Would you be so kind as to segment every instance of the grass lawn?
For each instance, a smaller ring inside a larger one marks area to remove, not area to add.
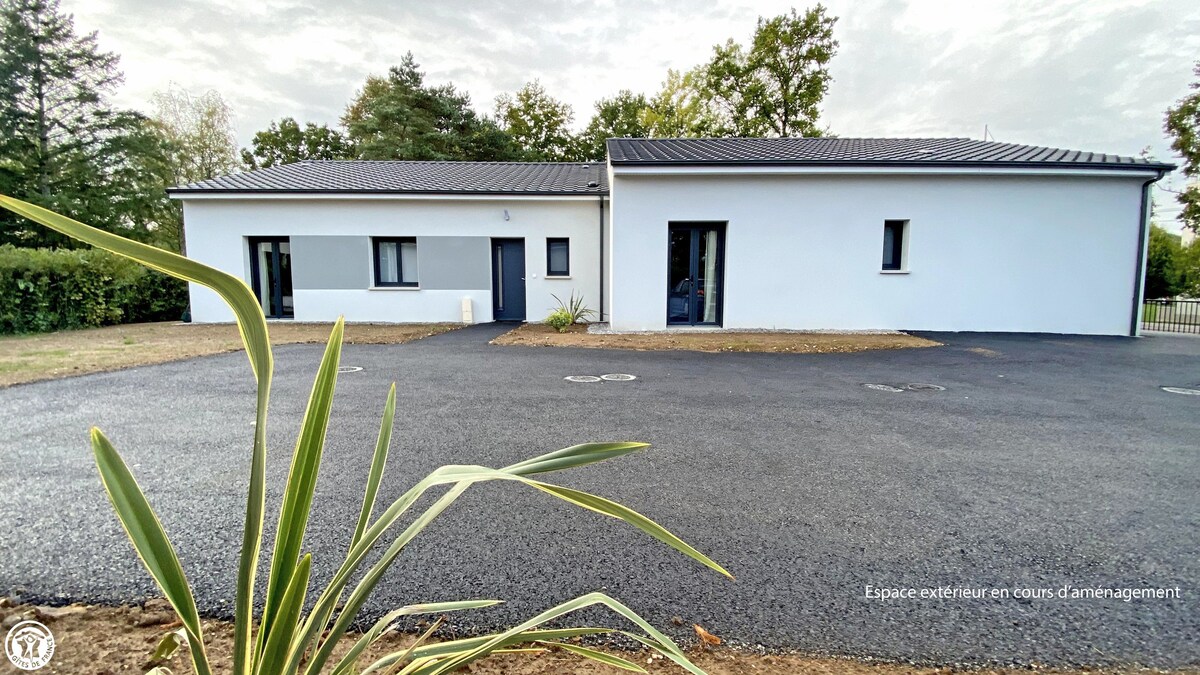
[[[938,342],[901,333],[868,334],[864,333],[805,333],[801,332],[719,331],[637,333],[621,334],[589,334],[585,325],[574,325],[562,334],[544,324],[524,324],[492,341],[492,345],[508,345],[574,347],[644,350],[681,350],[717,352],[827,353],[940,346]]]
[[[243,347],[236,326],[232,324],[186,324],[165,322],[161,323],[132,324],[43,334],[0,337],[0,387],[66,376],[113,370],[239,350]],[[423,338],[458,328],[460,324],[347,324],[344,341],[348,344],[395,344]],[[315,323],[271,322],[269,332],[273,344],[325,343],[333,324]]]

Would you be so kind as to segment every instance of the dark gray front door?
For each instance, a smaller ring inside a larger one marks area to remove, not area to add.
[[[525,266],[524,239],[492,239],[492,268],[493,316],[496,321],[524,321],[526,317]]]

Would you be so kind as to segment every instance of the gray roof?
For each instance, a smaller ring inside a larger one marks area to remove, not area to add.
[[[613,165],[649,166],[760,165],[871,166],[962,166],[985,167],[1135,169],[1171,170],[1173,165],[1143,159],[1099,153],[959,138],[733,138],[654,139],[614,138],[607,141],[609,159]]]
[[[604,164],[511,162],[308,160],[211,179],[167,190],[172,195],[203,194],[311,194],[328,193],[383,194],[409,193],[418,194],[555,195],[608,195],[607,172]]]

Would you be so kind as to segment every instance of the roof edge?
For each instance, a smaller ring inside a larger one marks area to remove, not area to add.
[[[792,167],[886,167],[917,168],[978,167],[996,169],[1040,169],[1119,170],[1139,170],[1169,172],[1178,169],[1176,165],[1161,162],[1123,163],[1031,161],[961,160],[920,160],[916,161],[894,160],[858,160],[836,161],[808,160],[689,160],[685,159],[653,160],[638,159],[616,160],[609,159],[609,163],[615,166],[672,167],[683,169],[689,167],[787,166]]]
[[[371,190],[367,189],[347,190],[327,189],[321,190],[270,189],[202,188],[173,187],[165,189],[168,196],[183,195],[262,195],[285,196],[336,195],[360,195],[393,196],[416,195],[491,196],[495,197],[516,196],[547,196],[592,198],[609,196],[609,190],[579,191],[515,191],[435,190]]]

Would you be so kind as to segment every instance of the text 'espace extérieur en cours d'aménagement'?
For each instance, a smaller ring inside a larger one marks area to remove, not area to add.
[[[1129,602],[1137,600],[1180,599],[1181,587],[1095,587],[1066,585],[1056,587],[992,587],[940,586],[918,588],[912,587],[878,587],[866,584],[864,598],[874,600],[915,599],[951,600],[958,599],[987,599],[1074,600],[1113,599]]]

